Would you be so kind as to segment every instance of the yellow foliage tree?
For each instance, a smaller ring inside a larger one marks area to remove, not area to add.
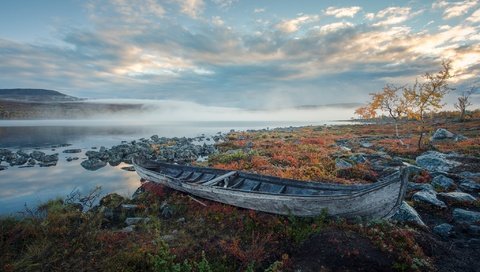
[[[398,122],[401,118],[406,116],[407,111],[406,106],[407,106],[406,101],[402,92],[404,87],[399,87],[389,84],[387,84],[381,92],[375,93],[370,94],[372,98],[371,102],[367,105],[359,108],[355,111],[356,114],[364,118],[371,118],[376,116],[378,111],[385,112],[394,120],[395,126],[396,137],[399,138],[398,127]]]
[[[415,84],[413,86],[404,88],[404,96],[406,105],[407,113],[409,117],[420,121],[419,132],[418,148],[422,150],[422,143],[425,132],[425,117],[429,114],[437,112],[443,107],[442,100],[446,94],[452,90],[448,85],[448,80],[452,77],[451,70],[451,61],[442,61],[442,69],[438,72],[433,74],[431,73],[425,73],[421,82],[417,79]]]

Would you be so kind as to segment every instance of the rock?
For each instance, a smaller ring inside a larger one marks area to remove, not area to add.
[[[422,190],[427,191],[435,191],[433,186],[431,184],[427,183],[420,183],[408,182],[407,189],[407,191],[418,191]]]
[[[450,203],[463,204],[461,203],[467,204],[471,204],[475,202],[476,200],[476,198],[470,194],[461,192],[449,192],[447,193],[439,193],[439,196],[444,199],[448,202]]]
[[[69,157],[66,159],[69,163],[70,162],[74,160],[78,160],[80,158],[76,157]]]
[[[115,193],[111,193],[103,197],[99,202],[100,206],[103,206],[107,208],[114,209],[118,207],[122,204],[127,200],[126,198]]]
[[[182,223],[186,222],[186,219],[183,217],[180,218],[175,221],[178,223]]]
[[[458,208],[457,208],[453,210],[453,218],[457,223],[461,223],[476,224],[480,223],[480,212],[470,211]]]
[[[58,161],[54,161],[50,162],[40,162],[39,165],[41,167],[49,167],[56,166],[57,162]]]
[[[454,140],[457,142],[467,140],[468,138],[462,135],[458,134],[456,136],[455,134]]]
[[[391,219],[398,222],[403,223],[407,223],[415,225],[424,228],[428,228],[422,220],[420,216],[415,209],[410,206],[409,204],[404,201],[403,201],[398,211],[393,215]]]
[[[349,159],[356,163],[366,163],[368,161],[363,154],[356,154],[351,156],[350,155]]]
[[[435,192],[429,191],[418,191],[420,192],[416,192],[412,197],[412,201],[413,200],[418,203],[430,205],[434,206],[438,208],[446,208],[446,204],[442,201],[437,198]]]
[[[95,159],[104,160],[108,160],[109,155],[108,154],[105,150],[97,152],[98,151],[90,151],[92,150],[88,151],[84,154],[90,159]]]
[[[133,193],[131,198],[135,200],[137,199],[145,193],[145,189],[142,185],[141,187],[138,187],[134,193]]]
[[[433,228],[433,232],[444,238],[446,238],[453,234],[453,226],[447,223],[443,223],[443,224],[438,225]]]
[[[340,169],[344,169],[353,167],[354,166],[350,163],[342,159],[338,159],[338,157],[335,162],[336,164],[336,168]]]
[[[42,162],[47,163],[54,162],[58,161],[58,155],[56,152],[55,154],[49,155],[45,155],[41,160]]]
[[[36,161],[32,158],[30,158],[27,163],[29,166],[34,166],[36,163]]]
[[[23,150],[19,150],[15,153],[19,156],[28,158],[30,157],[29,154],[25,153]]]
[[[160,239],[166,242],[170,242],[174,240],[175,240],[175,236],[171,234],[166,234],[168,235],[164,235],[160,236]]]
[[[471,192],[475,192],[480,191],[480,183],[477,183],[470,180],[462,180],[460,183],[459,188],[463,190],[464,191]]]
[[[428,151],[417,157],[416,160],[417,165],[428,170],[432,172],[447,172],[454,167],[459,165],[459,163],[447,159],[447,155],[436,151]]]
[[[9,167],[1,165],[0,166],[0,171],[5,170]]]
[[[96,158],[92,158],[81,162],[81,166],[87,170],[94,171],[106,166],[107,163],[106,162]]]
[[[408,165],[406,168],[406,169],[410,175],[419,175],[424,171],[426,171],[422,168],[414,165]]]
[[[130,232],[133,232],[135,229],[135,225],[130,225],[125,227],[120,231],[128,233]]]
[[[365,141],[362,141],[359,143],[361,147],[365,148],[369,148],[373,147],[373,144],[369,142]]]
[[[471,235],[476,235],[476,236],[480,235],[480,226],[476,225],[469,225],[467,229],[467,233]]]
[[[67,149],[62,152],[64,153],[70,153],[68,154],[75,153],[80,153],[83,151],[80,149]]]
[[[431,183],[435,188],[438,188],[445,191],[450,190],[455,188],[456,186],[453,180],[443,175],[439,175],[435,177],[434,177]]]
[[[440,128],[436,130],[431,139],[433,141],[439,140],[454,139],[455,135],[455,134],[443,128]]]
[[[134,225],[140,224],[143,223],[145,224],[151,221],[151,219],[147,217],[129,217],[125,219],[125,224],[129,226]]]
[[[129,171],[133,171],[131,172],[135,171],[135,168],[132,166],[127,166],[125,167],[121,167],[122,170]]]
[[[10,161],[10,166],[20,165],[24,165],[28,161],[28,157],[21,156],[17,155],[15,155],[15,158],[11,160]]]
[[[163,218],[168,219],[172,217],[173,215],[173,211],[169,204],[165,201],[161,204],[160,208],[160,212]]]
[[[37,161],[42,161],[44,156],[45,156],[45,153],[40,151],[34,150],[36,151],[34,151],[30,154],[31,155],[29,156]]]
[[[12,153],[13,152],[7,149],[0,149],[0,157],[6,156],[10,156]]]
[[[121,204],[121,208],[127,210],[134,210],[138,208],[138,205],[134,204]]]
[[[458,174],[458,175],[462,177],[467,179],[471,178],[472,179],[479,179],[480,181],[480,173],[475,173],[467,171],[465,171]]]

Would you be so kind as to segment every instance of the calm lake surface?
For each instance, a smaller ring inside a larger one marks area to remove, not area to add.
[[[23,211],[26,204],[30,209],[49,199],[66,196],[74,190],[78,190],[82,193],[86,193],[97,186],[101,186],[103,195],[114,192],[129,197],[140,185],[140,180],[136,173],[122,170],[121,167],[129,166],[123,163],[115,167],[108,165],[96,171],[87,171],[79,164],[87,157],[83,154],[94,147],[100,148],[101,146],[110,147],[119,144],[123,141],[130,141],[157,135],[161,137],[194,137],[202,135],[211,136],[219,132],[226,133],[232,129],[241,130],[295,126],[348,124],[348,122],[337,121],[311,122],[262,122],[242,121],[228,122],[222,121],[159,123],[154,125],[126,126],[116,123],[112,125],[108,122],[85,120],[67,121],[63,120],[33,121],[0,121],[0,148],[7,148],[13,151],[22,150],[28,153],[34,150],[39,150],[49,154],[59,153],[59,160],[56,166],[43,168],[38,166],[27,168],[10,167],[0,172],[0,215],[14,215],[18,212]],[[64,149],[81,148],[83,153],[71,154],[61,153]],[[66,157],[80,157],[75,161],[67,162]],[[63,144],[71,144],[67,147],[57,147]],[[6,162],[1,162],[0,165],[7,165]]]

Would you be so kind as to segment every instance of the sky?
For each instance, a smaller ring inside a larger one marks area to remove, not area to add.
[[[0,5],[0,88],[39,88],[52,89],[83,98],[121,98],[177,100],[224,107],[255,108],[366,102],[371,92],[380,91],[387,82],[401,85],[414,82],[416,77],[426,72],[437,72],[443,59],[451,59],[454,75],[450,85],[456,89],[449,97],[451,102],[458,93],[480,84],[480,1],[310,1],[196,0],[85,0],[1,0]],[[478,95],[473,97],[478,106],[480,99]]]

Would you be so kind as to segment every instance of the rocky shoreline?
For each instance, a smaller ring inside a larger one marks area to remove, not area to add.
[[[208,156],[216,153],[217,151],[215,144],[225,140],[225,135],[219,132],[217,135],[209,136],[202,135],[194,138],[180,137],[167,138],[154,135],[147,139],[143,138],[129,142],[125,141],[118,145],[108,148],[101,146],[100,148],[94,147],[84,153],[86,158],[80,158],[84,150],[76,148],[62,150],[62,153],[72,155],[65,159],[69,162],[83,159],[80,165],[87,170],[94,171],[106,166],[107,164],[111,166],[116,166],[123,162],[129,164],[134,156],[140,156],[155,160],[159,160],[180,163],[188,163],[205,160]],[[43,151],[35,150],[29,153],[26,152],[21,149],[16,151],[5,149],[0,149],[0,171],[8,169],[8,167],[17,167],[21,168],[38,166],[41,167],[51,167],[57,165],[59,158],[59,153],[47,154]],[[52,152],[59,148],[71,146],[69,144],[51,146]],[[2,164],[4,162],[9,165]]]

